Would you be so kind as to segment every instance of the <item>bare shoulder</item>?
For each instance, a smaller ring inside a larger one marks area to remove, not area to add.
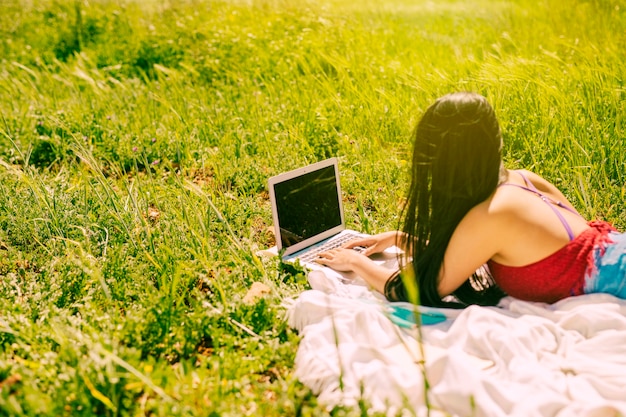
[[[575,210],[575,209],[571,203],[561,191],[561,190],[552,183],[539,175],[527,170],[520,170],[518,171],[510,171],[513,172],[518,172],[523,174],[536,187],[538,191],[550,197],[555,201],[561,202],[566,205]],[[509,179],[515,181],[514,174],[513,176],[509,175]]]
[[[476,219],[487,220],[489,224],[493,224],[497,228],[500,222],[506,220],[510,215],[515,215],[520,207],[520,199],[527,196],[523,193],[519,193],[519,188],[513,187],[500,186],[496,188],[492,195],[487,199],[473,208],[468,214]],[[524,181],[514,179],[511,175],[507,183],[524,186]]]
[[[456,236],[467,236],[469,240],[475,239],[481,237],[489,241],[488,247],[496,252],[500,243],[497,237],[502,235],[501,231],[507,229],[518,217],[521,204],[518,200],[521,196],[516,193],[510,193],[506,188],[512,187],[498,187],[487,199],[473,207],[464,217],[457,227]]]
[[[500,221],[505,221],[509,227],[514,223],[519,224],[520,220],[525,219],[530,215],[534,216],[536,207],[537,198],[535,194],[520,190],[521,187],[526,189],[534,187],[541,193],[552,197],[556,200],[560,200],[562,196],[553,185],[538,175],[526,170],[510,171],[506,182],[497,188],[491,197],[477,207],[477,215],[480,215],[481,209],[486,212],[491,223],[498,227]],[[527,184],[528,180],[532,184]]]
[[[521,173],[532,182],[532,183],[538,190],[548,192],[553,192],[558,191],[558,188],[553,184],[539,175],[533,172],[526,170],[517,170]]]

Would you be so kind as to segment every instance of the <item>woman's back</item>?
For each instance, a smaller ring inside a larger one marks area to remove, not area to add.
[[[506,243],[497,254],[490,259],[502,265],[515,266],[521,266],[530,264],[543,259],[567,245],[570,241],[589,228],[586,220],[579,215],[558,189],[539,176],[527,171],[509,171],[509,176],[506,182],[500,185],[494,194],[490,203],[493,208],[500,206],[514,215],[510,224],[510,229],[502,231]]]
[[[440,295],[444,296],[456,290],[476,268],[488,262],[497,266],[518,268],[534,264],[547,258],[567,246],[571,241],[590,228],[586,220],[579,215],[558,189],[537,175],[527,171],[509,171],[507,180],[499,186],[489,198],[472,209],[459,224],[452,236],[445,255],[438,288]],[[494,276],[498,284],[498,276]]]

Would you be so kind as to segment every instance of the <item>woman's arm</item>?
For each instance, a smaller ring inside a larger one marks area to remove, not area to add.
[[[363,254],[351,249],[339,248],[320,254],[316,262],[336,270],[346,272],[351,271],[355,273],[363,279],[373,288],[383,294],[385,285],[388,279],[398,272],[390,269],[376,263]]]
[[[362,252],[366,257],[374,254],[383,252],[386,249],[394,245],[405,251],[408,249],[406,246],[408,242],[405,241],[405,233],[398,231],[389,231],[366,237],[360,239],[352,240],[345,245],[344,248],[351,249],[358,247],[366,248]]]
[[[474,273],[492,257],[498,251],[502,235],[506,234],[507,227],[496,228],[493,223],[486,221],[471,221],[480,216],[475,212],[470,212],[457,228],[447,246],[439,273],[437,289],[440,297],[442,298],[456,291]]]

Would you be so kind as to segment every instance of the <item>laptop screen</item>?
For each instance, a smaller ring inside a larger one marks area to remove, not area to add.
[[[342,225],[342,210],[336,176],[335,165],[329,165],[275,184],[273,186],[276,208],[280,230],[280,237],[282,248],[287,248],[329,230]]]

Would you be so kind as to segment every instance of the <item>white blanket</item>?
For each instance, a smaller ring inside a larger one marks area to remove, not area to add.
[[[626,301],[602,294],[573,297],[552,305],[524,302],[507,297],[499,308],[471,307],[461,311],[440,310],[450,318],[443,323],[422,327],[422,344],[417,343],[417,330],[403,329],[393,324],[384,312],[384,301],[361,285],[345,285],[316,271],[308,277],[314,290],[304,292],[288,309],[289,324],[300,331],[302,336],[295,363],[295,375],[316,393],[320,401],[330,407],[338,405],[353,406],[364,398],[374,410],[390,414],[427,415],[427,403],[432,416],[577,416],[626,416]],[[424,371],[430,389],[425,390]],[[423,352],[426,360],[419,366]]]

